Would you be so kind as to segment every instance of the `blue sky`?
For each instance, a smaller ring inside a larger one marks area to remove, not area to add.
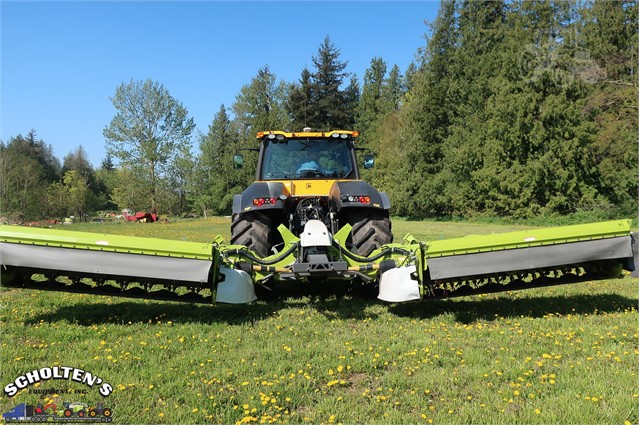
[[[94,166],[98,166],[105,156],[103,131],[116,113],[109,99],[121,82],[150,79],[162,83],[171,94],[187,108],[199,131],[204,133],[222,104],[231,106],[240,90],[266,64],[279,79],[289,82],[297,81],[304,66],[313,69],[312,58],[327,35],[341,53],[340,61],[348,61],[347,71],[356,74],[361,82],[372,58],[381,57],[391,66],[397,64],[403,72],[414,58],[418,48],[425,46],[426,22],[435,20],[439,5],[437,1],[390,2],[344,2],[340,1],[318,2],[220,2],[216,1],[170,2],[113,2],[28,2],[4,0],[0,2],[1,23],[1,85],[0,140],[6,142],[12,137],[35,129],[38,137],[53,146],[54,154],[61,159],[82,144]],[[197,131],[192,142],[197,146]]]

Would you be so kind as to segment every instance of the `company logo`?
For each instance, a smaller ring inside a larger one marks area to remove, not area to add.
[[[108,396],[113,392],[113,387],[98,376],[90,372],[78,368],[61,366],[56,366],[52,367],[46,367],[28,372],[19,376],[12,382],[8,384],[4,387],[4,392],[8,397],[12,397],[17,394],[20,390],[24,389],[30,385],[50,380],[63,380],[83,384],[90,388],[98,387],[98,392],[104,397]]]
[[[103,403],[99,403],[91,406],[85,403],[73,402],[64,402],[59,405],[54,402],[44,404],[41,403],[34,405],[23,403],[18,405],[6,412],[2,413],[2,418],[5,423],[18,422],[111,422],[113,413],[111,408],[105,407]]]

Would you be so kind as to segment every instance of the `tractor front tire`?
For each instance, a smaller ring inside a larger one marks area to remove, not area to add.
[[[270,255],[273,244],[273,236],[272,221],[267,215],[257,212],[248,212],[241,214],[233,214],[231,228],[231,244],[236,245],[244,245],[262,257]]]
[[[359,209],[349,215],[348,221],[352,227],[350,237],[351,241],[351,250],[355,253],[362,256],[367,257],[376,249],[393,241],[391,222],[387,211],[368,209]]]

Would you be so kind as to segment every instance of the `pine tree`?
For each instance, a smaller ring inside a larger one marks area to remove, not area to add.
[[[289,96],[286,83],[278,82],[277,78],[267,65],[258,70],[257,74],[249,83],[242,87],[232,107],[235,118],[234,120],[238,125],[245,140],[254,139],[256,133],[260,131],[281,129],[289,127],[289,119],[285,107],[285,101]]]
[[[380,118],[381,112],[381,101],[387,67],[386,62],[377,57],[372,59],[369,68],[365,71],[362,92],[358,106],[357,113],[357,128],[362,135],[361,139],[362,145],[367,145],[367,140],[374,140],[374,123]]]
[[[196,207],[200,209],[204,216],[212,214],[229,214],[232,200],[229,196],[234,180],[235,172],[232,168],[233,145],[236,138],[232,132],[230,118],[224,105],[221,105],[212,122],[209,126],[208,132],[200,138],[199,148],[200,152],[197,158],[192,201]]]
[[[637,164],[639,160],[637,149],[637,53],[639,49],[639,37],[638,20],[639,8],[636,0],[612,2],[596,0],[585,2],[578,12],[581,19],[575,22],[575,29],[584,59],[580,76],[589,83],[590,92],[585,110],[597,131],[595,142],[591,148],[597,168],[598,176],[596,183],[600,192],[605,198],[591,207],[599,211],[607,209],[613,214],[624,216],[634,215],[637,211]]]
[[[353,129],[355,124],[357,110],[360,98],[360,88],[357,76],[353,74],[350,78],[349,84],[344,91],[344,97],[345,119],[341,124],[340,129]]]
[[[309,114],[313,115],[313,111],[309,109],[312,105],[311,102],[314,96],[313,91],[312,76],[310,71],[305,67],[303,70],[298,84],[294,84],[290,90],[290,95],[286,104],[286,108],[290,118],[292,131],[299,131],[308,126],[308,118]]]
[[[309,116],[309,125],[317,130],[328,130],[348,127],[348,123],[352,121],[344,93],[340,88],[343,82],[349,75],[345,70],[348,63],[339,61],[340,52],[330,40],[327,35],[319,48],[317,56],[312,57],[315,68],[312,77],[313,89],[311,103],[313,114]]]
[[[389,72],[382,88],[380,110],[384,113],[399,111],[402,105],[402,101],[406,91],[403,81],[404,78],[401,73],[400,68],[396,65],[394,65]]]
[[[46,191],[49,184],[60,180],[60,162],[53,154],[52,148],[42,140],[38,139],[33,129],[25,136],[19,135],[10,139],[6,145],[0,143],[0,214],[14,214],[21,215],[28,219],[35,219],[46,217],[49,213],[46,195]]]
[[[440,175],[443,165],[442,145],[450,130],[449,126],[455,111],[454,99],[449,94],[454,91],[459,75],[452,75],[459,42],[456,4],[453,0],[442,1],[437,18],[431,26],[431,36],[426,47],[420,51],[419,69],[415,71],[409,70],[408,84],[411,88],[407,94],[398,118],[400,122],[396,132],[390,135],[393,140],[379,140],[392,151],[399,153],[394,155],[385,168],[391,172],[391,186],[387,188],[395,209],[395,213],[417,217],[448,214],[448,200],[442,186],[445,181]]]

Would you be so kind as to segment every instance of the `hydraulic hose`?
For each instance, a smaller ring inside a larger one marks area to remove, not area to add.
[[[352,260],[359,262],[368,263],[372,262],[385,256],[389,254],[398,254],[402,255],[409,256],[413,254],[413,252],[402,248],[396,247],[389,247],[385,249],[381,252],[372,257],[364,257],[354,254],[347,250],[342,248],[336,241],[333,241],[333,245],[337,248],[346,256]]]
[[[231,249],[223,251],[223,255],[238,255],[247,258],[253,262],[262,265],[271,265],[277,263],[289,255],[298,248],[300,242],[296,242],[298,243],[293,244],[290,248],[283,252],[273,259],[267,260],[262,259],[252,254],[251,252],[244,249]]]

